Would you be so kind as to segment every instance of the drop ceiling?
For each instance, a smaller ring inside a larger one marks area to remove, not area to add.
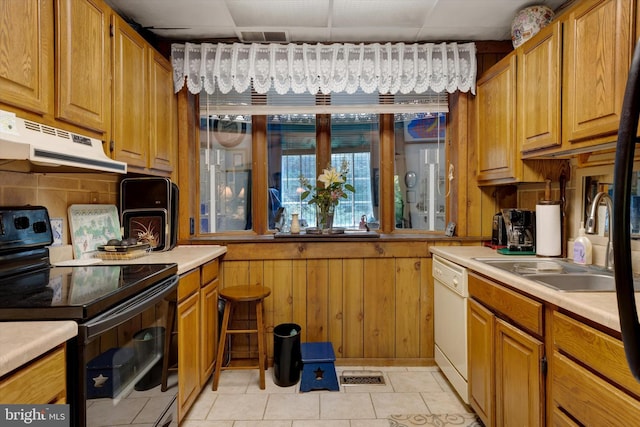
[[[109,5],[131,23],[149,31],[159,38],[180,41],[198,41],[211,40],[252,42],[257,41],[324,43],[329,42],[408,42],[510,40],[512,20],[518,11],[533,4],[544,4],[556,11],[567,0],[542,0],[535,2],[523,0],[163,0],[106,0]]]

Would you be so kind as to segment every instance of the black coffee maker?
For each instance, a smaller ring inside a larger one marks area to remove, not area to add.
[[[502,209],[502,214],[506,228],[507,238],[507,249],[511,251],[535,251],[535,211],[529,210],[512,208],[508,209]]]

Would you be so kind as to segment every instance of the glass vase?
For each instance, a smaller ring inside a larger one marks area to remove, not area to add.
[[[324,233],[328,233],[333,226],[334,212],[335,207],[332,205],[324,208],[320,208],[318,212],[318,226],[322,231]]]

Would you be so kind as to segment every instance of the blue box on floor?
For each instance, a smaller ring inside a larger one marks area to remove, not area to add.
[[[301,392],[324,389],[332,391],[340,391],[334,364],[335,356],[331,342],[311,342],[301,344],[301,355],[303,365],[301,382],[300,387]]]
[[[112,348],[97,356],[87,364],[87,398],[91,399],[98,398],[111,398],[118,393],[122,385],[126,383],[134,373],[134,361],[135,363],[134,351],[132,348],[125,347],[121,348]]]

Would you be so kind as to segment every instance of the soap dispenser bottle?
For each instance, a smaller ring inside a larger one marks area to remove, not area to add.
[[[584,222],[581,222],[580,227],[578,233],[578,237],[574,240],[573,253],[573,259],[575,263],[579,264],[588,265],[592,263],[592,244],[586,236],[584,225]]]

